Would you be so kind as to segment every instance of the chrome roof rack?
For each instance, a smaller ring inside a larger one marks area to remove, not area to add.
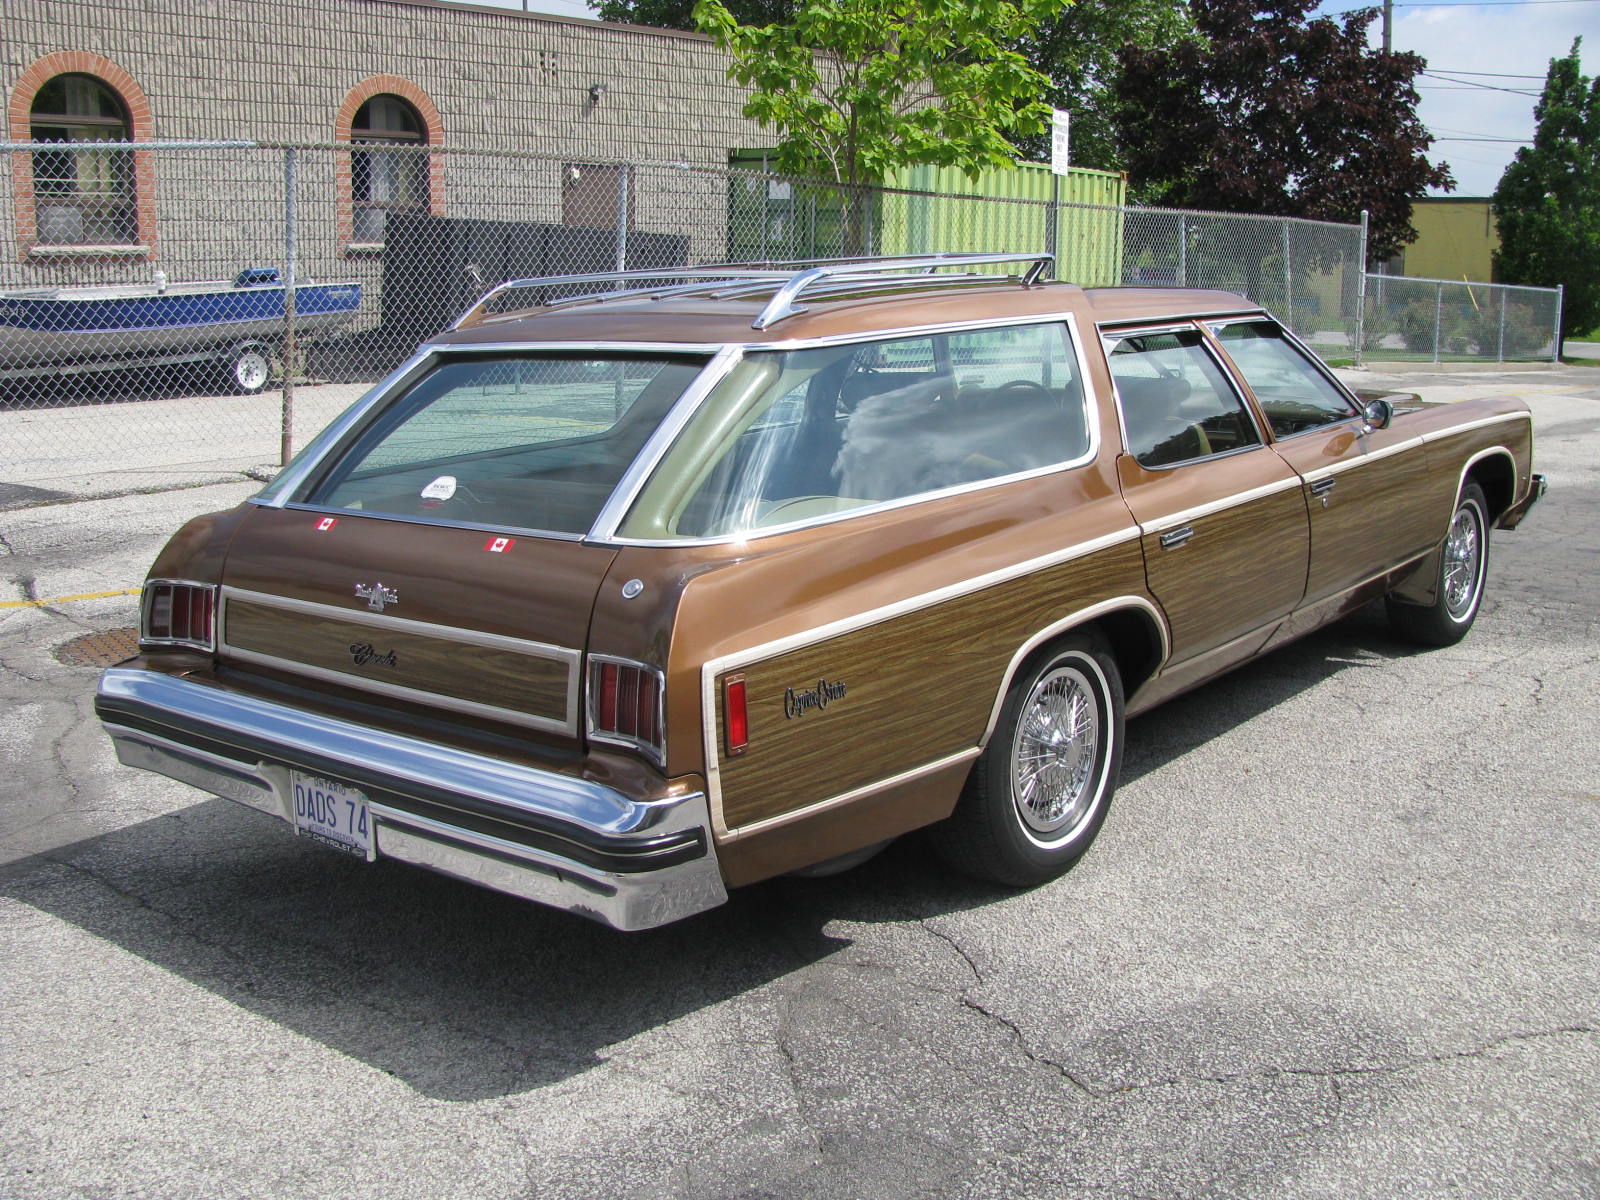
[[[1024,286],[1036,285],[1055,262],[1052,254],[1024,253],[938,254],[891,257],[830,259],[750,264],[715,264],[696,267],[643,268],[621,271],[538,277],[505,281],[489,290],[451,326],[456,330],[486,315],[490,301],[509,290],[604,285],[611,287],[548,299],[541,307],[607,303],[644,298],[661,299],[701,296],[722,299],[772,293],[751,327],[759,331],[807,309],[798,301],[805,292],[815,296],[864,291],[885,292],[930,286],[966,285],[1017,280]],[[933,275],[946,268],[1001,263],[1028,263],[1022,275],[959,274]]]

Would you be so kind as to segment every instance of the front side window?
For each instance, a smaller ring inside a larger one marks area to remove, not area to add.
[[[626,536],[658,538],[723,536],[800,522],[1074,461],[1088,453],[1092,439],[1081,384],[1064,325],[1043,324],[750,355],[720,384],[663,461],[620,530]]]
[[[1108,335],[1106,345],[1130,453],[1145,467],[1163,467],[1260,444],[1261,438],[1242,401],[1207,348],[1199,329],[1187,329]]]
[[[571,534],[585,534],[648,436],[703,366],[703,360],[684,358],[545,356],[487,356],[443,362],[375,416],[304,499],[310,504],[390,515]]]
[[[1213,327],[1213,331],[1255,395],[1276,437],[1281,438],[1359,416],[1355,407],[1331,379],[1286,337],[1281,327],[1271,321],[1249,321]]]
[[[394,94],[380,94],[367,99],[357,111],[351,127],[351,142],[366,148],[351,151],[351,195],[353,210],[353,240],[359,243],[383,243],[386,215],[391,211],[425,209],[428,203],[429,165],[426,155],[414,148],[427,144],[426,129],[421,117],[409,103]]]
[[[65,150],[41,150],[33,153],[33,188],[37,242],[47,245],[118,245],[135,243],[137,234],[132,151],[99,149]],[[30,114],[30,136],[34,142],[72,144],[130,142],[131,127],[127,109],[115,91],[99,79],[85,74],[62,74],[47,81],[35,95]]]

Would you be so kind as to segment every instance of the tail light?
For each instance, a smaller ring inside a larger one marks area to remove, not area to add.
[[[152,579],[146,582],[142,595],[141,644],[181,646],[211,653],[215,646],[216,586],[177,580]]]
[[[743,754],[748,746],[748,718],[745,675],[730,675],[724,681],[724,724],[726,753],[731,757]]]
[[[588,661],[588,733],[592,740],[619,745],[639,751],[658,765],[664,765],[664,687],[662,674],[654,667],[630,660],[591,654]]]

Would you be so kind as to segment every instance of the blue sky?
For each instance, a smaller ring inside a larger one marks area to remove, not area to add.
[[[1600,73],[1600,0],[1495,0],[1478,4],[1449,0],[1421,3],[1396,0],[1392,43],[1396,49],[1415,51],[1428,59],[1430,75],[1420,80],[1420,115],[1437,139],[1431,157],[1450,164],[1457,183],[1455,196],[1490,195],[1519,143],[1531,138],[1534,126],[1533,109],[1549,60],[1566,54],[1575,36],[1584,36],[1584,72],[1591,77]],[[573,16],[593,15],[583,0],[476,0],[480,3]],[[1344,0],[1324,5],[1323,12],[1342,12],[1361,5]],[[1371,27],[1375,45],[1381,35],[1381,20]]]

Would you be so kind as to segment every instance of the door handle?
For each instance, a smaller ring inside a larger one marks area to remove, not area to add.
[[[1330,476],[1313,482],[1310,486],[1310,491],[1312,496],[1321,500],[1324,507],[1328,504],[1329,497],[1337,481]]]
[[[1173,549],[1183,546],[1194,534],[1193,526],[1184,526],[1159,535],[1162,549]]]

